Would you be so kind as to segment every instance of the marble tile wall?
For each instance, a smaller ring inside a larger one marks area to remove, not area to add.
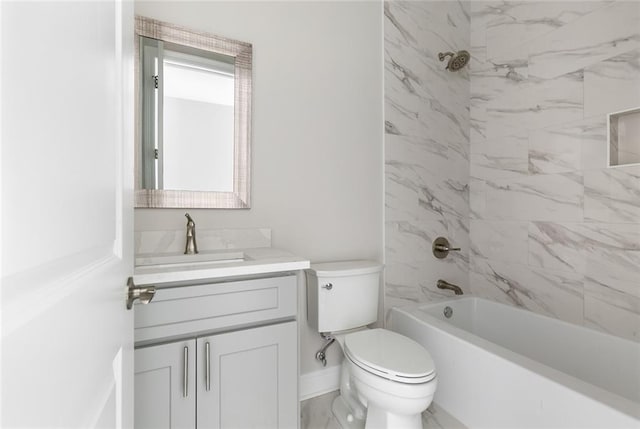
[[[438,52],[469,50],[470,15],[469,2],[453,1],[389,1],[384,3],[385,67],[385,252],[386,276],[385,309],[411,302],[422,302],[451,296],[450,292],[437,289],[435,285],[440,278],[459,285],[468,292],[469,206],[469,111],[470,85],[468,68],[455,73],[445,70],[446,64],[438,60]],[[453,245],[462,247],[463,251],[442,260],[436,259],[431,252],[432,241],[439,236],[447,236]]]
[[[471,1],[470,6],[471,21],[470,106],[470,286],[472,293],[640,341],[640,164],[607,169],[606,114],[640,106],[640,1]]]

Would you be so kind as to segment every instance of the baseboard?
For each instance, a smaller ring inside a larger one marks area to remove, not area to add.
[[[299,393],[300,402],[301,401],[330,392],[334,391],[339,389],[340,375],[341,366],[339,365],[325,368],[324,369],[300,375]]]

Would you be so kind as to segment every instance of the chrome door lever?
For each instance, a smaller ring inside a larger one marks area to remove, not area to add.
[[[128,310],[132,309],[134,301],[139,299],[142,304],[148,304],[153,298],[155,294],[156,290],[155,286],[137,287],[135,285],[132,277],[129,277],[127,283],[127,294],[126,307]]]

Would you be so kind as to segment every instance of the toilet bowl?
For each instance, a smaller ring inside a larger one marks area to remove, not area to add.
[[[437,386],[437,380],[432,359],[422,346],[410,339],[394,332],[382,329],[368,329],[345,335],[335,335],[345,355],[342,372],[342,378],[348,377],[350,386],[346,388],[341,387],[341,395],[335,399],[332,409],[340,424],[346,428],[393,428],[416,429],[422,428],[421,413],[430,405]],[[354,404],[354,395],[365,410],[358,413],[358,403]]]
[[[340,394],[333,402],[332,411],[343,428],[364,429],[422,429],[421,413],[431,404],[436,388],[437,382],[434,364],[427,350],[416,342],[397,333],[383,329],[368,329],[367,325],[377,321],[378,311],[378,295],[382,265],[371,261],[344,261],[313,264],[307,272],[307,321],[326,339],[335,338],[340,345],[345,356],[341,368]],[[332,342],[328,342],[316,355],[324,361],[324,351]]]

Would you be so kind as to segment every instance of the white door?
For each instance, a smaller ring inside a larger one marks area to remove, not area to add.
[[[133,423],[133,316],[125,307],[125,283],[133,268],[132,223],[133,145],[132,78],[133,2],[112,0],[90,2],[0,2],[1,217],[2,403],[1,427],[131,427]]]

